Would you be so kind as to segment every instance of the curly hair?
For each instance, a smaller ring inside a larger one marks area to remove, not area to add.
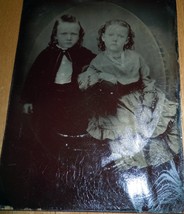
[[[105,49],[105,44],[103,40],[102,41],[102,37],[106,30],[108,26],[115,24],[117,24],[121,26],[126,27],[128,30],[128,42],[124,45],[123,50],[128,49],[133,49],[134,41],[133,39],[135,35],[130,26],[126,21],[120,19],[117,19],[113,20],[107,21],[103,26],[102,25],[98,32],[98,46],[99,50],[104,51]]]
[[[74,23],[78,23],[80,28],[79,33],[79,39],[77,43],[80,47],[82,45],[83,39],[85,33],[83,28],[80,23],[77,19],[77,18],[71,15],[66,14],[62,16],[56,20],[53,28],[50,40],[49,45],[54,45],[58,44],[58,40],[57,42],[56,38],[58,27],[58,25],[62,22]]]

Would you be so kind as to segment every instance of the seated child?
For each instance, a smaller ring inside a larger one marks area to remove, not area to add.
[[[111,156],[105,159],[102,164],[104,165],[112,161],[119,161],[124,168],[130,168],[134,166],[144,167],[148,165],[154,165],[163,163],[173,158],[173,154],[178,153],[179,146],[177,140],[177,132],[171,128],[176,114],[177,104],[166,99],[165,94],[154,85],[155,81],[150,78],[150,70],[141,56],[132,49],[134,42],[133,40],[134,34],[129,24],[122,20],[112,20],[107,22],[99,29],[99,47],[102,51],[92,61],[89,67],[85,72],[80,74],[78,80],[80,89],[84,91],[92,91],[96,90],[96,96],[92,96],[94,101],[94,105],[99,102],[98,107],[92,113],[91,118],[89,121],[87,131],[94,138],[103,140],[108,139],[109,145],[111,152]],[[149,146],[149,158],[144,156],[144,150]],[[98,108],[102,108],[100,112]]]

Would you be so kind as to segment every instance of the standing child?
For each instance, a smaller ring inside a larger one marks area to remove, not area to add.
[[[82,109],[83,109],[83,96],[78,86],[77,79],[78,75],[81,73],[84,66],[89,65],[90,61],[96,56],[91,51],[82,46],[82,43],[84,35],[84,31],[79,21],[74,16],[68,15],[64,15],[59,18],[56,21],[53,28],[50,43],[38,56],[32,66],[27,78],[23,92],[22,98],[24,105],[24,111],[26,114],[33,113],[34,123],[37,128],[38,135],[41,136],[42,141],[48,142],[51,146],[52,142],[49,142],[49,133],[54,136],[59,134],[65,136],[70,135],[70,136],[82,134],[85,132],[87,121],[87,117]]]
[[[173,131],[172,127],[176,113],[176,103],[167,100],[164,94],[154,86],[154,82],[150,77],[150,71],[143,58],[132,49],[134,42],[133,40],[134,34],[129,24],[122,20],[112,20],[107,22],[99,29],[99,47],[101,51],[91,63],[88,69],[84,73],[80,74],[78,79],[80,90],[95,91],[96,95],[90,97],[93,97],[93,106],[95,106],[95,110],[93,109],[92,115],[87,128],[88,133],[93,137],[97,139],[108,139],[111,153],[110,157],[106,158],[102,161],[102,165],[105,165],[112,161],[116,161],[124,169],[128,169],[134,166],[143,167],[150,165],[157,165],[172,159],[174,155],[178,153],[178,149],[177,130]],[[145,156],[144,150],[150,155]]]
[[[30,128],[25,139],[23,139],[26,150],[30,152],[31,156],[30,163],[30,175],[32,183],[30,195],[30,207],[42,207],[44,210],[46,206],[50,208],[58,207],[61,209],[71,209],[73,205],[76,196],[77,182],[81,182],[80,171],[80,164],[84,158],[79,160],[81,154],[85,153],[86,142],[83,137],[87,127],[88,115],[84,106],[84,100],[83,93],[79,88],[77,80],[78,76],[82,71],[85,66],[89,65],[91,61],[95,56],[91,51],[82,46],[84,31],[79,21],[74,16],[68,15],[64,15],[56,20],[52,32],[50,43],[38,56],[32,66],[25,83],[23,90],[22,98],[24,110],[30,123]],[[30,142],[30,149],[28,149],[27,142],[27,138]]]

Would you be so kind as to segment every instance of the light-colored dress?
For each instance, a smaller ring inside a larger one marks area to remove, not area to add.
[[[114,160],[125,168],[129,168],[133,166],[143,167],[149,165],[156,165],[167,161],[173,158],[173,155],[178,153],[179,147],[178,130],[174,127],[177,108],[177,103],[168,100],[162,91],[155,87],[155,81],[149,77],[150,71],[143,58],[139,54],[132,50],[122,51],[121,60],[117,60],[108,55],[106,52],[101,52],[91,63],[88,69],[78,77],[80,90],[85,90],[92,86],[105,80],[114,84],[118,84],[126,86],[137,82],[141,79],[144,86],[142,90],[134,90],[124,94],[118,98],[116,114],[105,115],[95,115],[91,118],[90,118],[87,131],[93,137],[97,139],[109,139],[110,148],[112,155],[104,160],[104,165],[110,161]]]

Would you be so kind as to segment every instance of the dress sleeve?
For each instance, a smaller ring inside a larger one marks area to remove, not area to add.
[[[140,73],[144,86],[143,92],[144,90],[145,94],[147,92],[152,92],[154,90],[155,86],[155,80],[151,79],[150,74],[150,69],[143,58],[144,57],[140,57]]]
[[[96,65],[96,60],[94,59],[90,64],[88,68],[82,73],[78,76],[78,79],[79,87],[81,90],[85,90],[91,86],[92,86],[99,82],[100,78],[99,80],[99,74],[100,72],[95,65]]]
[[[141,67],[140,68],[140,72],[144,87],[143,90],[142,100],[143,100],[142,104],[150,108],[154,108],[155,106],[156,101],[158,97],[157,95],[157,91],[155,85],[155,80],[151,79],[150,74],[150,70],[148,66],[145,62],[145,61],[141,56],[140,58],[140,63]]]

